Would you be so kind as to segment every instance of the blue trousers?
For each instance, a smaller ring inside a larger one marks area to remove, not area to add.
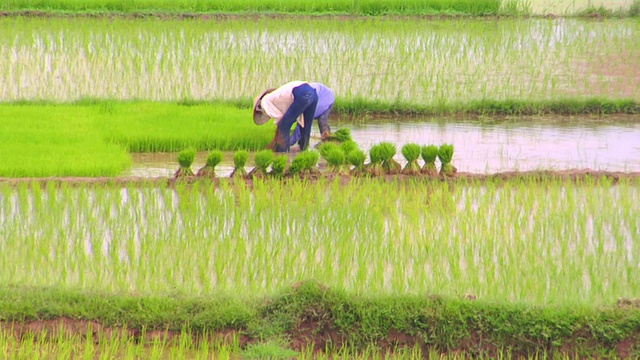
[[[303,84],[294,88],[292,92],[294,100],[277,125],[276,142],[276,152],[289,152],[290,146],[290,140],[291,128],[299,116],[303,114],[305,125],[301,130],[301,136],[298,142],[300,146],[301,150],[305,150],[309,144],[311,129],[316,108],[318,101],[318,97],[315,89],[308,84]]]
[[[318,120],[318,125],[320,134],[323,135],[330,133],[330,127],[328,122],[329,116],[332,110],[332,105],[326,111],[321,114],[316,118],[314,118]],[[291,146],[295,145],[302,137],[302,129],[300,126],[296,126],[294,132],[291,136],[290,141]],[[305,125],[306,127],[306,120]]]

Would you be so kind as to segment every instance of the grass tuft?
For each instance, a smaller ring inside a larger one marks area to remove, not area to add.
[[[401,172],[401,166],[394,158],[397,151],[396,146],[389,142],[383,142],[379,144],[380,148],[380,154],[382,158],[382,167],[383,171],[387,174],[397,174]]]
[[[251,176],[260,177],[264,177],[268,175],[268,170],[269,166],[273,163],[275,157],[275,153],[271,150],[267,149],[257,152],[255,155],[255,166],[253,170],[248,174]]]
[[[418,160],[421,155],[421,147],[417,144],[412,143],[408,143],[403,146],[401,151],[407,162],[406,166],[402,169],[402,173],[408,175],[415,175],[420,173],[421,169],[420,165],[418,164]]]
[[[354,167],[350,170],[352,174],[357,176],[366,174],[366,169],[365,165],[366,155],[361,149],[357,149],[350,151],[347,155],[347,161]]]
[[[215,167],[222,163],[223,155],[222,151],[214,150],[209,153],[206,159],[205,165],[197,171],[197,176],[216,178]]]
[[[180,151],[177,155],[177,160],[180,166],[178,170],[175,172],[174,177],[194,176],[192,169],[191,171],[191,166],[195,160],[196,152],[196,148],[190,147]]]
[[[244,150],[239,150],[234,153],[233,159],[234,163],[234,168],[229,177],[247,177],[247,172],[245,166],[248,160],[249,156],[248,151]]]
[[[285,174],[289,159],[287,155],[279,155],[274,158],[272,163],[271,166],[271,170],[269,173],[272,177],[277,178],[282,178]]]
[[[437,155],[441,163],[441,167],[440,172],[441,175],[450,176],[454,175],[457,170],[451,163],[453,156],[454,150],[454,146],[450,144],[443,144],[439,147]]]
[[[434,145],[426,145],[421,148],[421,155],[424,162],[421,172],[426,175],[433,176],[437,175],[438,171],[435,162],[438,155],[438,146]]]

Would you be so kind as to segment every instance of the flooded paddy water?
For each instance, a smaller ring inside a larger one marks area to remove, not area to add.
[[[376,143],[386,141],[396,144],[398,151],[395,158],[400,162],[404,161],[399,149],[406,143],[416,143],[422,145],[450,143],[455,146],[453,164],[462,172],[485,174],[510,171],[559,170],[585,169],[607,171],[640,172],[640,115],[619,115],[602,117],[592,116],[490,117],[465,120],[441,118],[391,117],[381,118],[361,118],[357,119],[337,118],[333,120],[333,130],[340,128],[350,128],[354,139],[365,152]],[[122,176],[158,177],[171,177],[178,167],[175,153],[132,154],[135,164]],[[227,153],[222,163],[216,168],[219,176],[228,176],[233,169],[232,153]],[[204,164],[208,152],[200,152],[191,168],[196,170]],[[291,156],[295,156],[298,148],[294,145]],[[318,135],[315,123],[312,135]],[[252,167],[254,162],[250,160],[247,166]],[[314,138],[312,144],[320,141]]]

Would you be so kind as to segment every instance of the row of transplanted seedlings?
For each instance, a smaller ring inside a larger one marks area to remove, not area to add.
[[[422,175],[433,176],[441,175],[452,176],[458,171],[452,164],[454,148],[451,144],[421,146],[413,143],[406,144],[402,147],[401,151],[407,163],[403,168],[394,158],[397,150],[394,144],[387,142],[381,142],[371,147],[369,151],[369,163],[365,164],[366,155],[351,138],[349,129],[340,129],[330,138],[319,146],[317,150],[304,151],[298,154],[289,165],[289,157],[285,155],[277,155],[271,150],[262,150],[255,154],[255,167],[248,173],[245,168],[250,155],[246,150],[237,150],[233,157],[234,169],[229,177],[272,177],[281,178],[289,176],[318,173],[318,163],[321,157],[326,160],[329,172],[335,174],[349,174],[357,176],[378,176],[388,174]],[[204,177],[216,177],[215,168],[222,160],[224,154],[220,151],[211,151],[207,157],[205,165],[194,174],[190,167],[195,159],[196,149],[191,148],[181,151],[178,155],[178,161],[181,167],[175,172],[175,177],[193,176]],[[440,160],[441,166],[439,170],[436,165],[436,158]],[[421,156],[424,163],[422,167],[418,162]]]

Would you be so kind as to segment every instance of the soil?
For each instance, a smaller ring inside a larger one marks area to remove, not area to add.
[[[220,330],[206,336],[191,334],[185,335],[184,331],[158,330],[144,331],[119,327],[110,327],[94,321],[65,318],[25,321],[0,321],[0,333],[10,334],[18,340],[32,339],[34,343],[46,341],[57,342],[60,338],[91,339],[96,346],[101,339],[117,339],[128,338],[138,343],[145,344],[150,346],[159,341],[169,346],[179,346],[181,337],[190,335],[194,344],[206,341],[230,345],[235,341],[242,350],[253,344],[259,343],[260,339],[250,337],[240,330],[232,329]],[[331,325],[317,319],[309,318],[303,321],[286,335],[292,350],[303,352],[310,348],[314,348],[314,353],[335,352],[346,345],[344,337]],[[443,352],[442,355],[461,355],[470,358],[478,356],[502,357],[505,346],[493,343],[477,331],[472,331],[467,338],[462,340],[457,347]],[[419,336],[407,334],[390,328],[389,334],[377,341],[376,346],[382,353],[392,353],[403,348],[413,348],[419,345],[424,355],[433,350]],[[588,349],[597,349],[598,345],[589,341],[590,335],[577,333],[573,338],[564,340],[561,346],[557,348],[547,347],[549,352],[566,354],[573,359],[590,359]],[[638,345],[635,340],[639,334],[635,334],[632,338],[623,339],[612,345],[617,358],[624,359],[637,358]],[[515,358],[526,357],[527,350],[517,351],[509,350],[509,355]],[[579,355],[578,348],[587,351]]]
[[[396,180],[400,183],[416,180],[458,182],[462,183],[469,182],[524,180],[556,180],[576,182],[583,181],[607,181],[615,184],[624,179],[635,181],[640,180],[640,172],[616,172],[585,169],[575,169],[573,170],[551,171],[513,171],[488,174],[478,174],[459,172],[450,177],[438,176],[434,177],[423,175],[407,175],[401,174],[380,176],[386,181],[392,181]],[[55,177],[31,178],[0,178],[0,184],[6,184],[11,186],[28,185],[37,185],[44,187],[50,185],[85,186],[89,185],[102,186],[128,186],[139,185],[174,186],[178,184],[188,184],[203,181],[210,181],[217,185],[224,181],[244,181],[247,186],[251,187],[254,179],[247,177],[241,179],[225,177],[211,178],[207,177],[187,176],[178,178],[172,177]],[[282,181],[292,181],[297,180],[316,181],[320,179],[333,180],[338,176],[343,185],[347,185],[354,177],[349,175],[340,175],[321,173],[315,173],[293,177],[287,177]]]

